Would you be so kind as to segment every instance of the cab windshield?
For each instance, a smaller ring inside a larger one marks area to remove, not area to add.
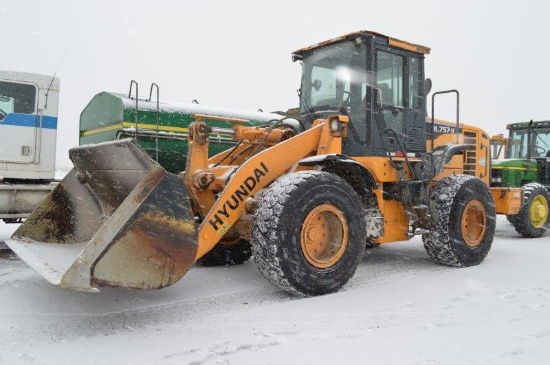
[[[531,148],[530,154],[532,158],[543,157],[550,157],[550,128],[532,128],[531,131],[532,135],[530,140]],[[528,129],[522,129],[520,130],[512,130],[510,134],[509,147],[509,153],[508,158],[528,158],[528,152],[529,142],[528,133]]]
[[[349,41],[338,43],[316,49],[304,57],[302,65],[302,77],[300,111],[302,115],[319,111],[333,111],[339,113],[356,114],[352,104],[357,104],[364,97],[367,83],[366,70],[366,58],[365,44]],[[353,119],[353,115],[349,116]]]

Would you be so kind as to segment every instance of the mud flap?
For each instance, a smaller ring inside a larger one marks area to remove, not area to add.
[[[197,250],[197,240],[194,225],[194,219],[186,189],[181,178],[165,171],[131,140],[120,140],[98,144],[73,148],[69,152],[74,168],[6,242],[9,247],[40,274],[53,284],[77,290],[96,291],[102,287],[117,287],[147,289],[163,288],[177,282],[194,263]]]

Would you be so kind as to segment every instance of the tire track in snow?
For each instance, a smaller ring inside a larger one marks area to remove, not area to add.
[[[11,343],[24,343],[24,339],[35,333],[45,332],[44,342],[53,342],[66,341],[83,336],[98,336],[135,332],[143,328],[154,327],[172,323],[187,323],[191,325],[201,322],[205,317],[218,315],[230,310],[244,309],[302,299],[286,295],[265,280],[250,261],[242,266],[226,268],[195,268],[180,282],[165,291],[146,292],[109,289],[97,294],[80,293],[41,287],[52,285],[43,280],[35,281],[28,287],[19,282],[27,291],[27,296],[32,297],[35,290],[40,289],[36,293],[47,296],[55,292],[60,294],[60,301],[69,303],[69,307],[81,307],[80,310],[69,310],[65,313],[49,312],[37,306],[36,310],[11,314],[17,316],[42,318],[37,324],[19,327],[12,331],[0,331],[3,337],[9,339]],[[359,266],[354,278],[342,289],[346,291],[376,285],[411,277],[456,269],[434,264],[427,256],[422,247],[411,241],[404,244],[397,243],[368,250]],[[31,270],[19,262],[11,268],[16,272]],[[227,287],[233,283],[239,281],[235,288]],[[20,292],[19,288],[14,295]]]

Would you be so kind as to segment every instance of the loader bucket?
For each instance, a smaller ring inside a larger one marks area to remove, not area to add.
[[[120,140],[73,148],[69,152],[74,167],[44,201],[15,232],[7,243],[11,249],[40,274],[53,284],[72,289],[86,291],[96,291],[102,287],[117,287],[147,289],[163,288],[179,280],[194,263],[197,246],[193,215],[185,186],[181,178],[165,171],[131,140]]]

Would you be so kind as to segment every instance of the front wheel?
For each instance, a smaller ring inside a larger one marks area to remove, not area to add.
[[[295,295],[309,296],[325,294],[337,291],[353,276],[364,251],[366,235],[366,225],[360,198],[350,185],[338,176],[326,172],[314,171],[304,171],[283,176],[272,184],[262,199],[255,213],[251,235],[254,260],[259,270],[269,281],[283,290]]]
[[[518,214],[507,216],[508,221],[513,225],[515,229],[521,236],[529,238],[534,238],[543,236],[548,230],[550,222],[549,209],[550,195],[547,189],[539,183],[530,183],[523,186],[523,204],[522,208]]]
[[[493,197],[487,185],[480,180],[468,175],[456,175],[441,179],[433,189],[430,196],[435,221],[433,229],[428,233],[423,235],[424,246],[428,254],[435,262],[451,266],[463,267],[476,265],[481,263],[488,253],[491,247],[495,230],[495,207]]]

